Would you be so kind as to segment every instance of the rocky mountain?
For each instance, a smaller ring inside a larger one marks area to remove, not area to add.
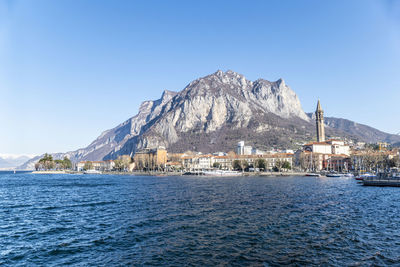
[[[245,139],[259,146],[266,146],[272,143],[283,143],[293,142],[304,133],[309,123],[309,119],[302,109],[298,96],[285,83],[281,78],[275,82],[271,82],[261,79],[254,81],[247,80],[244,76],[232,71],[223,72],[218,70],[217,72],[192,82],[179,93],[170,93],[170,101],[163,101],[165,94],[156,104],[149,104],[158,108],[155,113],[147,108],[148,102],[143,103],[137,116],[142,118],[146,117],[145,123],[140,123],[140,131],[130,133],[128,138],[105,158],[114,158],[121,154],[132,154],[138,149],[148,147],[165,146],[170,151],[176,152],[188,150],[207,152],[218,150],[232,150],[239,139]],[[290,140],[283,140],[283,134],[272,135],[273,132],[279,133],[290,131],[294,137]],[[270,133],[270,139],[266,138],[266,133]]]
[[[302,142],[314,139],[315,135],[315,123],[303,110],[296,94],[282,79],[272,82],[262,79],[251,81],[247,79],[242,75],[232,71],[219,71],[193,81],[180,92],[164,91],[160,99],[153,101],[146,101],[141,104],[138,114],[112,129],[105,131],[87,147],[70,152],[54,154],[54,158],[61,158],[67,155],[72,161],[113,159],[120,155],[127,154],[132,155],[139,149],[150,147],[164,146],[173,152],[182,152],[188,150],[205,152],[234,150],[237,142],[241,140],[260,149],[267,149],[273,147],[295,148]],[[327,118],[326,122],[328,126],[325,133],[329,136],[340,136],[358,140],[375,141],[386,136],[378,134],[378,130],[357,124],[341,119]],[[22,166],[26,168],[31,166],[35,159]],[[368,131],[376,133],[368,135]]]

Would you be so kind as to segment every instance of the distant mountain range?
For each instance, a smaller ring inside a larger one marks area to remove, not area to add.
[[[379,141],[383,141],[391,144],[395,144],[400,142],[400,135],[389,134],[376,129],[366,125],[357,123],[346,119],[330,117],[325,118],[325,124],[328,126],[356,136],[360,138],[360,140],[371,143],[374,143]]]
[[[32,158],[32,156],[24,155],[16,155],[0,154],[0,169],[12,169],[17,167],[26,162]]]
[[[105,131],[87,147],[70,152],[53,154],[54,158],[70,157],[71,161],[114,159],[120,155],[127,154],[132,155],[139,149],[150,147],[165,146],[170,152],[183,152],[189,150],[205,152],[222,151],[229,151],[234,149],[238,141],[243,140],[248,144],[260,149],[279,148],[297,148],[301,144],[315,138],[315,124],[311,114],[306,114],[303,110],[296,94],[282,79],[272,82],[262,79],[251,81],[233,71],[219,71],[193,81],[180,92],[164,91],[160,99],[153,101],[146,101],[141,104],[138,114],[112,129]],[[400,136],[385,133],[368,126],[360,124],[344,119],[325,117],[327,136],[341,137],[357,141],[373,142],[382,141],[393,143],[400,142]],[[39,157],[26,162],[21,168],[32,168]]]

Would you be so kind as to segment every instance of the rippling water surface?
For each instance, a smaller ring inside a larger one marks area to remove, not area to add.
[[[171,177],[112,176],[102,175],[45,175],[0,173],[0,265],[90,265],[123,266],[127,265],[144,266],[205,266],[224,265],[233,266],[326,265],[382,265],[398,264],[400,260],[400,188],[361,187],[353,179],[333,178],[291,177],[267,178],[261,177],[237,178]]]

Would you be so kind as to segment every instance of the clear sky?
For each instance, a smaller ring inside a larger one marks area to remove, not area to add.
[[[234,70],[253,80],[261,77],[273,81],[282,77],[298,95],[306,112],[314,111],[319,97],[327,116],[343,117],[393,133],[400,132],[400,1],[347,1],[202,1],[79,1],[61,0],[9,1],[0,0],[0,153],[26,154],[40,154],[46,152],[64,152],[86,146],[103,131],[113,127],[136,114],[141,101],[159,98],[164,89],[178,91],[184,88],[190,81],[218,70]]]

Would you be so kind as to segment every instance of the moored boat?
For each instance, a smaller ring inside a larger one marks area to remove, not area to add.
[[[355,176],[351,173],[346,173],[342,175],[344,176],[343,177],[349,178],[353,178]]]
[[[339,173],[327,173],[326,176],[329,177],[342,177],[343,175]]]
[[[97,170],[92,170],[94,169],[90,170],[87,170],[82,173],[86,174],[102,174],[102,172]]]
[[[321,177],[321,175],[317,173],[306,173],[305,176],[312,177]]]
[[[361,181],[368,177],[376,177],[374,174],[366,173],[355,177],[355,180]]]

